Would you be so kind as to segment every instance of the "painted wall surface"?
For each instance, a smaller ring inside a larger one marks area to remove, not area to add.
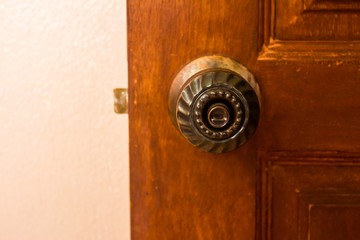
[[[127,129],[127,115],[116,115],[113,111],[113,88],[127,86],[126,58],[126,20],[125,0],[1,0],[0,5],[0,200],[0,240],[79,240],[84,239],[125,240],[129,239],[128,137]]]

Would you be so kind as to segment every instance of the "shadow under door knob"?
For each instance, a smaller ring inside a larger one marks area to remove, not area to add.
[[[244,144],[254,133],[259,122],[261,104],[260,93],[260,89],[253,75],[242,65],[236,61],[227,57],[214,55],[202,57],[194,60],[182,68],[175,77],[171,86],[169,96],[169,113],[174,124],[186,139],[195,146],[207,152],[221,153],[231,151]]]

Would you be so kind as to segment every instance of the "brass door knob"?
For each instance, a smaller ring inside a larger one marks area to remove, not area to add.
[[[207,152],[221,153],[231,151],[244,144],[254,133],[259,121],[261,104],[260,89],[253,75],[242,65],[233,59],[226,57],[214,55],[202,57],[194,60],[182,68],[175,77],[171,86],[169,94],[169,113],[174,124],[186,139],[195,146]]]

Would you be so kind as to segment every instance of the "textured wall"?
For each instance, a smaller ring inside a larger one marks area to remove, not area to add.
[[[113,88],[127,86],[126,59],[125,0],[2,0],[0,4],[0,198],[0,240],[42,240],[55,239],[68,240],[115,239],[124,240],[129,239],[128,152],[127,116],[113,114]]]

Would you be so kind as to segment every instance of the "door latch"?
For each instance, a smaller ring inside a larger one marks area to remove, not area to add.
[[[113,90],[114,96],[114,112],[118,114],[124,114],[128,113],[128,89],[126,88],[117,88]]]

